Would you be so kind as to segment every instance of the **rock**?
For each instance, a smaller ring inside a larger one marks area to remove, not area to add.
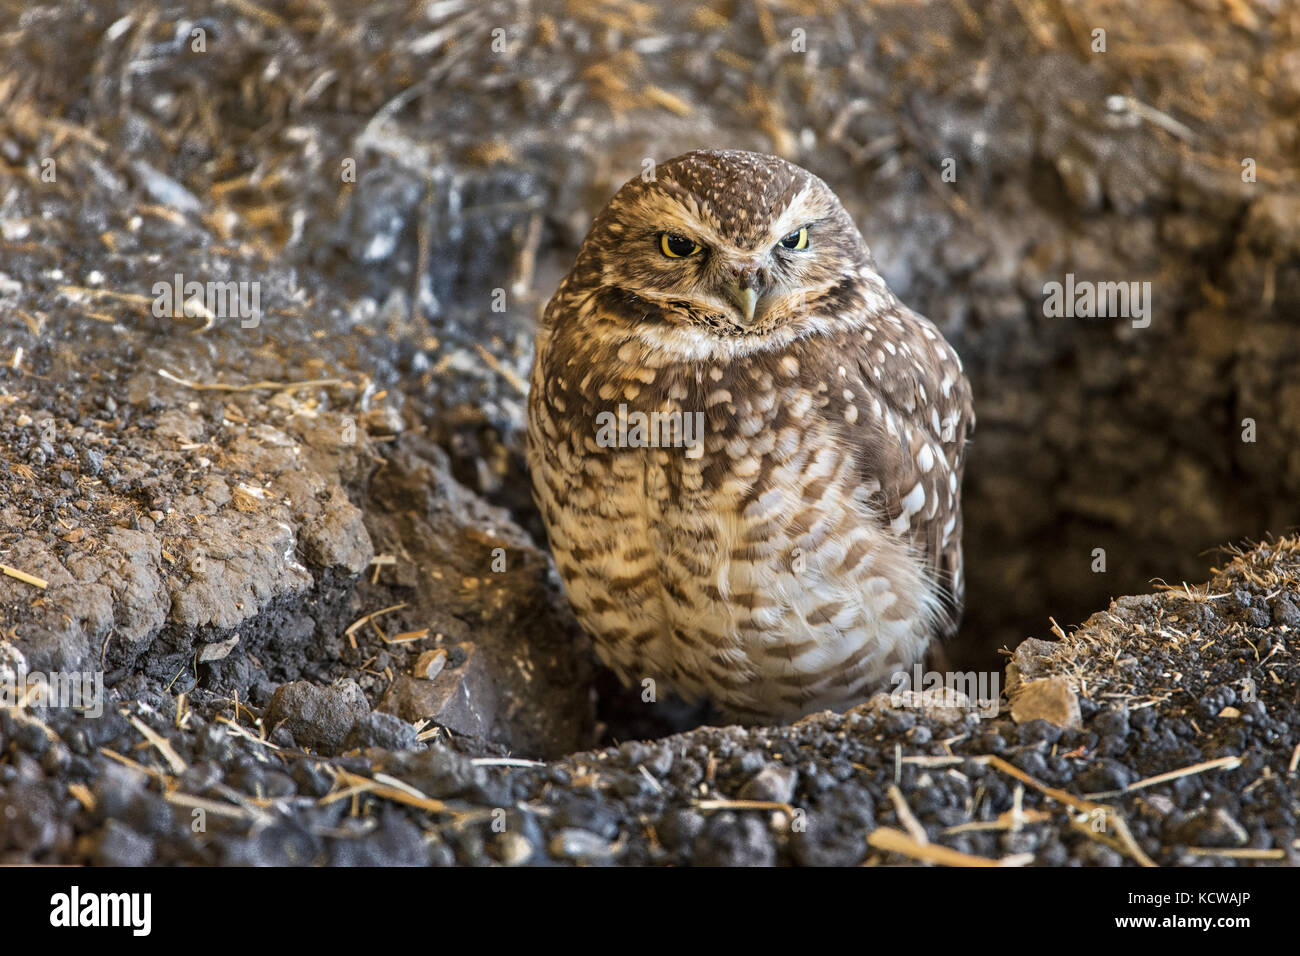
[[[1009,698],[1022,682],[1045,676],[1049,673],[1049,658],[1062,648],[1059,642],[1033,638],[1029,638],[1018,644],[1006,668],[1007,677],[1005,692]]]
[[[1212,810],[1201,810],[1173,829],[1172,837],[1177,841],[1191,846],[1214,847],[1242,847],[1249,841],[1249,835],[1245,828],[1224,808],[1216,808]]]
[[[678,849],[689,846],[705,826],[705,818],[699,811],[681,808],[677,808],[669,811],[664,815],[657,828],[657,833],[662,844],[671,849]]]
[[[1102,759],[1093,764],[1076,778],[1078,785],[1084,792],[1093,793],[1124,791],[1137,777],[1129,767],[1113,759]]]
[[[534,849],[528,838],[519,833],[508,830],[497,835],[496,842],[496,858],[506,866],[516,866],[525,864],[533,857]]]
[[[95,851],[95,863],[102,866],[123,867],[129,866],[138,867],[147,865],[152,861],[154,854],[154,841],[116,820],[109,819],[100,834]]]
[[[1158,818],[1166,818],[1176,813],[1177,807],[1173,800],[1161,794],[1149,793],[1142,799],[1152,815]]]
[[[1274,598],[1270,603],[1272,616],[1273,625],[1284,625],[1294,629],[1300,628],[1300,607],[1285,593]]]
[[[1123,863],[1123,856],[1113,848],[1093,841],[1085,841],[1077,852],[1077,856],[1085,865],[1109,868],[1120,867]]]
[[[377,711],[367,713],[357,720],[348,735],[342,749],[349,750],[370,747],[377,747],[389,750],[409,750],[420,746],[415,728],[408,722],[392,714]]]
[[[1130,733],[1130,724],[1128,711],[1123,708],[1109,707],[1098,712],[1092,719],[1089,725],[1092,731],[1103,737],[1111,737],[1124,738]]]
[[[613,841],[617,838],[620,828],[620,820],[616,808],[609,803],[590,793],[580,790],[561,795],[557,801],[558,805],[552,819],[557,826],[590,831],[609,841]]]
[[[651,745],[642,763],[649,773],[657,778],[661,778],[671,771],[674,760],[674,753],[668,746],[661,744]]]
[[[1044,720],[1058,727],[1074,729],[1081,727],[1082,719],[1078,700],[1068,681],[1057,676],[1018,683],[1017,689],[1011,700],[1011,714],[1014,721],[1020,725],[1035,720]]]
[[[865,835],[869,827],[856,826],[852,816],[823,812],[813,812],[808,815],[805,828],[793,830],[789,838],[791,852],[795,863],[802,866],[831,867],[854,866],[862,862],[866,849]]]
[[[198,655],[198,663],[205,663],[225,659],[238,644],[240,639],[238,633],[225,641],[205,644],[201,645]]]
[[[694,844],[696,865],[705,866],[739,867],[768,866],[774,865],[776,854],[773,838],[763,820],[764,814],[757,812],[747,811],[740,814],[725,812],[717,814],[707,821],[705,828],[697,837]]]
[[[12,783],[7,792],[0,786],[0,848],[20,851],[26,859],[34,859],[53,845],[57,832],[54,804],[43,783]]]
[[[1032,744],[1042,742],[1049,744],[1054,744],[1061,739],[1062,729],[1049,721],[1042,719],[1031,719],[1017,726],[1017,733],[1018,739],[1021,744]]]
[[[473,763],[472,759],[455,752],[440,744],[433,744],[423,751],[395,753],[381,760],[379,767],[385,772],[404,780],[424,793],[438,799],[482,799],[489,778],[486,769]]]
[[[328,755],[338,752],[356,723],[369,713],[369,707],[361,689],[351,678],[332,686],[321,687],[304,680],[282,685],[275,691],[263,721],[268,728],[285,727],[300,746]]]
[[[419,679],[433,680],[441,673],[448,659],[447,650],[442,648],[422,652],[413,669],[413,676]]]
[[[127,813],[130,806],[145,793],[148,777],[141,771],[115,763],[110,763],[103,768],[92,788],[96,814],[100,819],[121,818]]]
[[[548,845],[548,850],[553,857],[583,863],[601,863],[610,861],[614,854],[613,846],[598,835],[585,830],[573,828],[564,828],[552,838]]]
[[[458,644],[447,653],[447,663],[433,680],[422,680],[399,674],[385,693],[376,709],[382,712],[394,714],[412,723],[426,718],[457,733],[495,739],[499,723],[497,691],[473,644]]]
[[[789,803],[793,798],[799,776],[796,770],[782,765],[774,764],[766,767],[747,782],[738,795],[738,799],[781,803]]]
[[[360,866],[364,867],[387,866],[411,867],[424,865],[429,862],[429,854],[425,847],[424,836],[417,824],[394,808],[386,807],[379,815],[378,827],[364,839],[348,839],[335,841],[330,864],[336,866]]]

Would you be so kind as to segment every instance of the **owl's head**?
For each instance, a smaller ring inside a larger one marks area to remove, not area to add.
[[[859,231],[831,189],[813,174],[778,157],[739,151],[692,151],[656,166],[652,176],[638,176],[623,186],[594,223],[580,258],[597,271],[600,288],[624,296],[631,307],[625,311],[639,322],[689,326],[718,337],[757,340],[777,330],[814,322],[819,312],[842,310],[872,265]]]

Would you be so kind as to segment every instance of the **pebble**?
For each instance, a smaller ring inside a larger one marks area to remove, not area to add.
[[[610,844],[600,836],[589,831],[570,827],[561,830],[549,841],[548,850],[553,857],[584,863],[609,861],[613,855],[613,850]]]
[[[770,866],[774,864],[776,856],[774,841],[765,823],[766,815],[749,811],[739,814],[728,812],[719,813],[708,820],[705,827],[695,840],[695,864],[702,866],[739,867]]]
[[[526,837],[519,833],[508,830],[499,834],[495,842],[496,846],[496,857],[506,866],[517,866],[527,863],[532,858],[534,851],[533,846]]]
[[[799,778],[797,771],[783,765],[771,764],[760,771],[743,786],[739,794],[739,799],[780,803],[789,803],[793,798]]]
[[[1212,810],[1204,810],[1194,814],[1175,829],[1173,835],[1175,839],[1190,846],[1229,848],[1245,846],[1249,839],[1248,831],[1224,808],[1216,808]]]
[[[297,681],[285,684],[278,688],[271,700],[264,722],[269,727],[281,725],[288,729],[299,745],[329,755],[336,753],[342,746],[356,723],[369,713],[369,706],[360,687],[350,679],[333,686],[319,686],[307,681]]]
[[[125,867],[140,867],[150,863],[154,855],[154,841],[118,821],[110,819],[105,824],[99,836],[94,853],[95,863],[102,866]]]

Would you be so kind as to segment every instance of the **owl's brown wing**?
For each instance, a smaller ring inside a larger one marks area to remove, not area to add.
[[[957,355],[930,321],[900,305],[874,322],[856,345],[858,369],[867,395],[862,463],[869,487],[878,487],[873,499],[891,530],[910,539],[921,554],[944,600],[940,632],[945,639],[956,633],[965,597],[961,542],[962,522],[960,491],[965,461],[965,442],[975,423],[970,387]]]

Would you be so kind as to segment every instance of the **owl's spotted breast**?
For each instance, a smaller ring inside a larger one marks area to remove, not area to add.
[[[709,697],[741,719],[782,719],[859,700],[920,657],[933,637],[952,630],[959,614],[961,587],[959,487],[971,399],[955,355],[931,324],[898,304],[871,266],[855,228],[848,237],[824,186],[801,171],[777,194],[802,207],[767,209],[777,221],[758,240],[762,247],[792,221],[811,217],[831,260],[792,274],[775,251],[757,295],[787,295],[795,278],[806,282],[795,308],[777,305],[752,332],[742,314],[719,312],[715,295],[642,279],[611,279],[612,237],[635,232],[636,215],[648,215],[664,229],[683,229],[682,194],[693,196],[689,238],[720,258],[754,262],[753,250],[723,251],[736,234],[706,228],[727,188],[710,161],[708,175],[680,176],[670,197],[655,210],[652,191],[635,190],[637,213],[610,234],[608,210],[551,304],[539,336],[529,404],[529,457],[536,497],[571,604],[605,661],[628,682],[648,679],[688,697]]]

